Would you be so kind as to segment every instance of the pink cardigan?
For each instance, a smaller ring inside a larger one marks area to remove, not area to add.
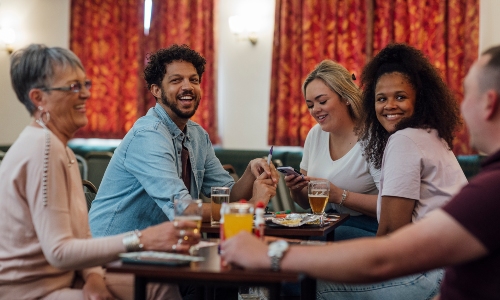
[[[96,267],[117,258],[117,254],[125,251],[122,241],[123,235],[95,239],[91,239],[88,223],[87,209],[78,166],[73,152],[60,141],[54,134],[50,133],[50,147],[48,165],[47,192],[47,205],[44,207],[42,177],[46,137],[44,129],[28,126],[23,131],[7,153],[0,165],[0,299],[29,299],[41,297],[53,291],[71,286],[76,272],[80,271],[84,279],[90,273],[104,274],[101,267]]]

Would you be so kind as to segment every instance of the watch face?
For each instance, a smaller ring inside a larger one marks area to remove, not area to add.
[[[283,252],[287,250],[289,246],[287,242],[283,240],[279,240],[275,242],[274,242],[269,245],[268,252],[268,256],[272,257],[275,256],[280,257],[282,256]]]
[[[278,240],[276,243],[276,246],[278,250],[282,252],[283,251],[285,251],[288,247],[288,243],[286,241],[282,240]]]

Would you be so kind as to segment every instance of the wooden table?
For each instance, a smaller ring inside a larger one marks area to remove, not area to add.
[[[174,267],[140,264],[127,264],[120,261],[116,261],[106,265],[107,272],[116,273],[131,273],[135,275],[135,299],[146,299],[146,285],[150,282],[177,283],[175,284],[184,283],[214,287],[257,286],[268,287],[270,299],[279,299],[281,287],[282,282],[301,283],[302,293],[301,299],[315,299],[316,281],[302,273],[279,271],[281,272],[274,272],[270,270],[246,270],[234,267],[221,267],[220,257],[218,254],[217,245],[206,247],[200,249],[198,255],[204,257],[206,261],[200,262],[192,262],[190,266],[180,267]]]
[[[265,235],[271,236],[291,238],[292,239],[310,239],[311,237],[315,237],[324,238],[328,241],[334,241],[334,230],[348,219],[350,215],[348,214],[340,214],[338,220],[330,223],[322,227],[309,226],[291,227],[277,227],[279,226],[272,227],[267,224],[265,230]],[[219,225],[213,225],[209,222],[203,222],[201,228],[201,232],[211,234],[210,238],[211,237],[218,237],[220,230]]]

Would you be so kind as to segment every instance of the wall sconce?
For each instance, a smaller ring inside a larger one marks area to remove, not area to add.
[[[260,29],[260,23],[258,20],[254,20],[248,17],[240,16],[232,16],[228,19],[229,23],[230,31],[237,36],[238,40],[249,40],[252,45],[256,45],[258,39],[257,37],[257,33]]]
[[[11,55],[14,50],[13,44],[14,44],[17,38],[16,33],[12,28],[8,27],[4,27],[0,29],[0,41],[5,45],[4,48]]]

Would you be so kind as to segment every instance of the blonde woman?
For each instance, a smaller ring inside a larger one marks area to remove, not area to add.
[[[342,240],[365,236],[373,236],[377,233],[378,224],[376,218],[376,204],[380,171],[374,167],[362,156],[363,150],[355,132],[355,128],[360,118],[361,100],[361,92],[354,82],[352,76],[343,66],[330,60],[324,60],[309,74],[305,80],[302,88],[306,104],[312,117],[319,123],[311,129],[306,139],[303,158],[300,165],[301,172],[304,178],[292,175],[285,177],[287,185],[290,189],[293,200],[304,208],[308,208],[307,183],[312,179],[322,178],[330,181],[330,210],[340,213],[347,213],[351,215],[350,219],[335,231],[335,240]]]

